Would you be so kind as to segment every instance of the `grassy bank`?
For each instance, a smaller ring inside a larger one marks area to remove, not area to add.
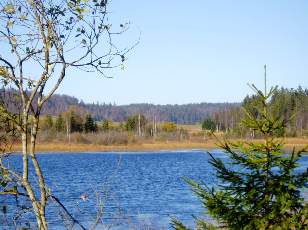
[[[38,152],[97,152],[120,151],[148,151],[171,150],[196,149],[213,149],[217,148],[216,140],[212,139],[208,139],[208,140],[200,142],[178,141],[159,142],[159,141],[154,142],[136,143],[131,143],[123,145],[112,145],[90,144],[74,143],[70,144],[65,142],[44,142],[38,143],[36,148]],[[285,147],[286,151],[290,151],[294,147],[298,148],[302,148],[308,144],[308,138],[287,138],[285,141]],[[14,149],[16,151],[20,151],[20,146],[15,144]],[[262,142],[262,140],[252,140],[255,142]],[[241,139],[232,139],[232,141],[238,141]]]

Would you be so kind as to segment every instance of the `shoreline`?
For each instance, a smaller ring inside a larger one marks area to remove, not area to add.
[[[76,153],[103,152],[101,153],[108,152],[153,152],[158,151],[162,152],[165,151],[206,150],[210,150],[219,149],[214,139],[212,139],[202,142],[183,142],[177,141],[163,142],[141,143],[133,143],[126,145],[110,145],[88,144],[73,143],[69,144],[68,143],[60,142],[38,143],[36,146],[36,151],[39,153]],[[289,151],[294,148],[299,149],[304,147],[308,145],[308,138],[285,138],[285,143],[284,150]],[[259,143],[262,142],[262,139],[257,140],[237,139],[231,139],[229,140],[234,142],[241,141],[246,141]],[[20,146],[16,144],[13,148],[13,151],[20,152]]]

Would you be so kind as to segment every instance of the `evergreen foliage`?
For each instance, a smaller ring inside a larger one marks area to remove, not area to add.
[[[53,120],[51,116],[49,115],[47,115],[46,118],[46,123],[47,129],[51,129],[53,126]]]
[[[215,132],[216,125],[214,121],[210,118],[206,118],[208,119],[204,119],[204,121],[202,123],[202,130],[209,130],[213,132],[214,130]]]
[[[56,128],[56,132],[60,133],[58,132],[64,132],[65,128],[65,123],[63,118],[61,114],[57,117],[55,124],[55,130]]]
[[[137,119],[138,120],[137,116],[132,116],[128,117],[128,118],[126,122],[125,127],[127,131],[131,131],[131,132],[136,130],[137,128],[137,121],[138,123]]]
[[[284,141],[276,138],[277,132],[286,126],[287,120],[279,114],[277,114],[270,101],[276,90],[272,88],[268,94],[260,92],[253,84],[252,87],[256,93],[254,103],[254,109],[245,110],[245,117],[242,122],[245,127],[253,130],[264,138],[264,143],[243,142],[233,143],[227,141],[219,142],[219,146],[228,154],[231,162],[226,163],[209,153],[211,158],[209,162],[214,168],[217,177],[221,180],[221,184],[214,188],[210,188],[204,184],[200,184],[187,178],[187,182],[191,185],[194,192],[201,200],[208,212],[220,225],[216,228],[231,229],[308,229],[308,206],[301,194],[302,189],[308,189],[308,168],[303,172],[299,172],[295,170],[298,166],[298,162],[302,153],[307,151],[308,147],[297,151],[293,150],[291,154],[287,154],[283,151]],[[214,228],[202,220],[198,220],[197,229],[209,229]],[[188,229],[180,221],[173,221],[173,227],[178,230],[184,230]],[[232,165],[240,166],[240,169],[235,170]]]
[[[171,121],[180,124],[192,124],[201,123],[206,118],[211,118],[216,124],[219,131],[236,131],[239,127],[240,121],[244,115],[241,111],[241,103],[202,103],[178,105],[164,105],[142,104],[121,105],[84,103],[76,98],[65,95],[55,95],[50,98],[50,102],[45,105],[42,109],[42,114],[56,116],[69,110],[71,106],[77,107],[92,115],[95,120],[111,120],[115,122],[125,122],[128,117],[139,113],[144,115],[148,120],[152,120],[154,115],[157,122]],[[292,136],[297,135],[297,136],[308,135],[308,90],[300,86],[295,89],[281,88],[277,88],[273,94],[271,102],[278,113],[283,115],[287,119],[294,118],[288,124],[286,135]],[[7,103],[13,108],[17,108],[19,104],[13,101],[12,98],[18,96],[18,91],[10,90],[5,92]],[[242,101],[243,106],[249,106],[256,95],[248,96]],[[3,93],[0,88],[0,94]]]
[[[138,132],[139,125],[140,125],[140,129],[143,130],[145,129],[145,126],[147,122],[145,116],[143,115],[132,115],[134,116],[129,116],[127,119],[126,124],[125,126],[127,131],[132,132]]]
[[[84,131],[87,133],[91,132],[95,132],[97,131],[97,127],[91,115],[89,114],[87,114],[84,126]]]
[[[101,127],[102,131],[107,132],[105,131],[109,131],[112,127],[112,121],[108,120],[103,120]]]
[[[73,110],[70,115],[70,122],[71,130],[72,134],[74,132],[82,132],[83,130],[83,122],[80,116],[78,116]]]

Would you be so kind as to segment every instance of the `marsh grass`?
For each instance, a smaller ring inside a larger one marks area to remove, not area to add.
[[[124,139],[121,141],[117,141],[105,142],[107,137],[103,136],[102,139],[95,135],[88,134],[83,136],[77,136],[72,138],[71,143],[68,143],[65,136],[62,140],[58,139],[51,141],[47,141],[41,140],[37,145],[37,150],[40,152],[98,152],[121,151],[149,151],[172,150],[195,149],[216,149],[217,147],[215,139],[209,138],[205,140],[189,140],[179,141],[175,140],[167,141],[160,141],[152,139],[139,138],[133,137],[121,137]],[[291,151],[294,147],[298,149],[303,147],[308,144],[308,138],[285,138],[285,152]],[[17,143],[14,147],[14,151],[19,151],[21,146]],[[257,143],[263,141],[262,139],[252,140]],[[241,141],[244,139],[231,139],[235,142],[237,141]]]

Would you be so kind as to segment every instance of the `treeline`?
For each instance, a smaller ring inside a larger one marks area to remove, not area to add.
[[[85,133],[107,132],[105,130],[116,132],[129,132],[144,137],[153,136],[161,131],[168,130],[168,128],[163,128],[165,124],[174,124],[176,127],[175,132],[179,132],[179,125],[184,124],[202,124],[202,129],[225,133],[225,134],[238,137],[254,136],[254,131],[245,129],[240,123],[244,115],[244,108],[250,110],[255,110],[255,96],[246,96],[242,103],[203,103],[197,104],[173,105],[131,104],[133,105],[120,106],[108,104],[86,104],[73,97],[62,95],[55,95],[44,108],[44,114],[46,114],[41,121],[42,130],[49,130],[49,133]],[[270,102],[272,106],[276,111],[278,115],[282,115],[285,120],[289,120],[288,126],[283,129],[279,135],[292,136],[308,136],[308,90],[298,86],[298,89],[277,88],[274,93]],[[6,95],[10,100],[7,107],[13,110],[16,106],[12,98],[18,97],[17,93],[12,90],[5,93],[1,92],[1,100]],[[52,128],[48,127],[52,124]]]
[[[76,112],[77,110],[72,107],[70,110],[55,117],[53,117],[50,115],[42,116],[42,118],[40,122],[40,129],[41,131],[45,131],[51,133],[60,133],[67,132],[65,133],[83,132],[87,133],[92,132],[97,132],[98,128],[97,125],[90,114],[80,114]]]
[[[77,98],[65,95],[53,95],[45,104],[42,110],[42,115],[47,115],[56,116],[67,111],[72,107],[77,107],[89,113],[96,121],[105,120],[111,120],[117,122],[125,122],[129,116],[140,114],[144,115],[149,120],[155,119],[156,120],[162,122],[170,121],[179,124],[191,124],[200,123],[204,118],[221,109],[224,109],[236,107],[240,107],[240,103],[195,103],[180,105],[161,105],[147,104],[145,103],[141,104],[119,105],[102,103],[84,103],[83,101],[79,101]],[[18,92],[12,89],[4,92],[0,90],[1,98],[6,98],[8,106],[7,107],[14,111],[18,110],[18,105],[21,99],[12,100],[12,98],[18,98]]]
[[[39,133],[38,137],[39,141],[47,142],[50,141],[64,141],[76,143],[89,143],[109,145],[112,144],[127,144],[131,142],[135,142],[147,140],[172,141],[180,141],[189,139],[189,135],[187,130],[173,122],[159,122],[155,120],[149,120],[142,114],[138,114],[130,116],[123,122],[117,122],[105,119],[99,121],[95,121],[92,116],[85,110],[76,106],[71,106],[68,110],[56,116],[46,115],[41,118],[39,125]]]
[[[52,133],[73,133],[77,132],[82,133],[90,133],[114,131],[126,131],[139,136],[153,136],[159,131],[170,132],[175,132],[178,128],[177,124],[173,122],[163,122],[149,121],[144,115],[140,114],[129,116],[126,121],[122,122],[116,122],[109,120],[95,121],[92,116],[84,110],[80,108],[75,106],[71,106],[68,111],[62,113],[57,116],[45,115],[41,117],[40,124],[40,131],[44,131]]]
[[[43,109],[43,114],[47,114],[55,116],[69,110],[72,105],[80,108],[91,114],[93,118],[98,121],[101,120],[111,120],[117,122],[125,122],[129,116],[140,114],[144,115],[149,120],[156,119],[157,121],[164,122],[168,121],[180,124],[191,124],[200,123],[204,118],[221,109],[224,109],[236,107],[240,107],[240,103],[196,103],[181,105],[169,105],[139,104],[122,105],[93,103],[85,103],[73,97],[65,95],[53,95]]]
[[[293,137],[298,136],[308,136],[308,89],[303,89],[301,86],[296,89],[277,88],[274,92],[270,100],[271,107],[277,115],[288,121],[288,126],[283,128],[277,135],[280,136],[289,136]],[[237,107],[225,108],[219,110],[213,113],[203,121],[202,128],[214,131],[221,131],[231,135],[240,136],[245,136],[250,135],[253,137],[255,136],[253,130],[247,130],[241,125],[241,121],[244,116],[245,110],[252,111],[256,117],[261,116],[261,114],[257,113],[258,101],[256,96],[246,96],[242,103],[242,108]]]

